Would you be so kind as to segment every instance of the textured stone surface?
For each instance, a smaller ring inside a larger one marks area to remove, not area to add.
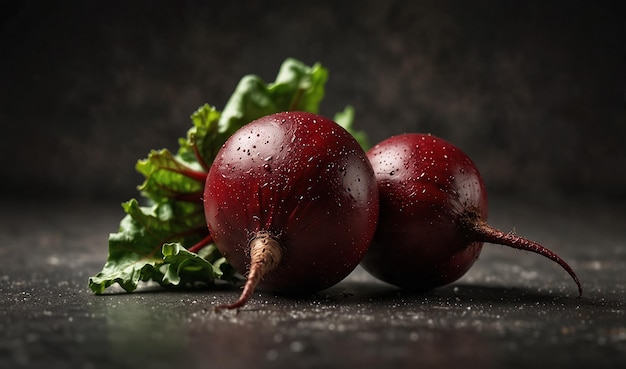
[[[292,1],[170,2],[65,2],[0,1],[0,161],[0,368],[244,368],[413,368],[417,367],[510,368],[550,367],[617,368],[626,363],[626,235],[624,230],[625,136],[624,22],[616,2],[410,1],[317,1],[313,4]],[[586,295],[577,299],[575,285],[561,269],[533,254],[487,246],[472,270],[461,281],[427,294],[409,294],[375,281],[360,269],[333,288],[306,299],[293,300],[259,293],[240,314],[212,314],[212,305],[233,300],[239,291],[231,289],[172,291],[145,289],[135,294],[115,293],[95,297],[87,289],[87,278],[100,270],[106,258],[106,235],[116,230],[123,213],[117,204],[135,195],[142,178],[133,170],[134,162],[155,148],[174,148],[191,124],[187,116],[205,101],[221,108],[243,74],[256,73],[271,82],[281,62],[290,55],[309,63],[320,61],[332,72],[321,112],[329,116],[349,103],[357,109],[357,125],[369,132],[373,142],[403,131],[427,131],[449,139],[467,152],[482,171],[491,194],[491,223],[541,242],[563,256],[579,274]]]
[[[565,258],[578,273],[585,290],[583,298],[576,298],[576,286],[562,269],[536,255],[488,245],[472,270],[456,283],[425,294],[405,293],[375,280],[359,269],[334,288],[297,300],[259,292],[239,314],[211,312],[214,305],[235,300],[238,290],[222,287],[211,290],[165,290],[146,287],[133,294],[116,293],[114,289],[102,296],[91,295],[86,286],[88,277],[100,270],[106,257],[106,234],[116,229],[121,213],[115,206],[92,203],[47,203],[23,207],[6,199],[0,212],[0,368],[207,368],[404,368],[428,367],[499,368],[619,368],[626,362],[626,237],[623,212],[607,205],[583,204],[545,207],[499,198],[493,199],[492,223],[499,228],[510,229],[544,243]]]

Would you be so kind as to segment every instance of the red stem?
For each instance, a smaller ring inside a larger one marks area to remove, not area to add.
[[[213,236],[209,234],[204,238],[197,243],[188,248],[188,251],[195,253],[196,253],[200,250],[213,242]]]
[[[208,230],[206,226],[202,226],[204,227],[198,227],[186,229],[185,231],[179,232],[175,234],[173,234],[163,240],[162,242],[169,242],[173,240],[182,238],[183,237],[194,235],[201,235],[208,234]]]
[[[563,268],[571,277],[575,282],[578,288],[579,298],[583,292],[582,286],[577,276],[571,267],[560,257],[554,252],[535,242],[511,233],[506,233],[488,225],[485,221],[479,218],[474,218],[468,222],[472,225],[469,229],[473,237],[470,237],[473,241],[486,242],[503,245],[517,249],[533,252],[543,256],[555,262]]]
[[[174,196],[175,200],[202,204],[203,192],[204,191],[195,191],[197,192],[182,193],[178,193],[174,194]],[[171,191],[174,192],[176,191]]]
[[[203,158],[200,154],[198,147],[196,143],[195,136],[193,142],[192,146],[194,154],[196,158],[196,159],[204,170],[208,173],[210,169],[210,167]]]
[[[304,93],[304,89],[299,89],[296,91],[296,95],[292,101],[289,107],[288,106],[288,111],[292,111],[296,109],[303,94]]]
[[[174,200],[202,204],[203,190],[192,192],[180,192],[168,186],[161,184],[157,183],[156,186],[161,189],[169,193],[169,194]]]
[[[168,170],[172,172],[177,173],[178,173],[192,179],[197,181],[203,184],[206,182],[206,178],[208,174],[206,172],[202,172],[189,169],[178,169],[162,167],[159,169]]]

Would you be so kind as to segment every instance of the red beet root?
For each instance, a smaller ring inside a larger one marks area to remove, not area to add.
[[[404,134],[389,138],[369,150],[367,154],[374,169],[379,187],[380,201],[380,213],[378,227],[372,244],[362,263],[363,267],[377,278],[400,287],[416,290],[427,290],[453,282],[466,273],[478,257],[484,242],[499,244],[537,253],[554,261],[567,271],[577,284],[580,296],[583,292],[580,282],[571,267],[556,254],[537,243],[521,237],[495,229],[487,224],[487,194],[483,180],[477,168],[468,156],[452,144],[434,136],[422,134]]]
[[[266,116],[246,125],[229,138],[218,154],[208,174],[204,196],[206,217],[209,230],[219,250],[236,269],[247,277],[243,292],[237,301],[221,308],[238,308],[244,305],[257,286],[263,290],[291,294],[303,294],[318,291],[336,284],[350,273],[360,262],[371,242],[378,218],[378,192],[373,171],[364,151],[350,134],[334,122],[318,115],[300,112],[291,112]]]

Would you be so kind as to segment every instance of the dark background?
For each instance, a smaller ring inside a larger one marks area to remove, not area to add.
[[[136,196],[136,187],[143,179],[133,170],[136,160],[145,157],[150,149],[177,148],[177,140],[190,127],[189,114],[206,102],[221,109],[242,75],[254,73],[271,82],[285,57],[295,57],[309,64],[319,61],[331,71],[321,113],[331,116],[347,104],[355,106],[357,127],[367,130],[373,142],[406,131],[430,132],[452,141],[468,153],[478,165],[491,192],[544,201],[588,197],[624,201],[626,185],[626,112],[626,69],[624,19],[615,2],[545,1],[251,1],[97,1],[2,1],[0,11],[0,141],[1,192],[10,196],[71,197],[120,201]]]
[[[217,365],[221,368],[454,368],[623,368],[626,361],[626,138],[626,33],[621,1],[313,1],[0,1],[0,368],[204,368]],[[239,314],[214,314],[211,307],[234,301],[238,288],[180,289],[143,289],[132,294],[108,293],[95,296],[87,287],[88,278],[102,269],[107,256],[107,235],[116,229],[124,213],[118,204],[135,196],[142,179],[133,166],[152,149],[175,148],[190,126],[189,114],[206,102],[221,109],[242,76],[253,72],[271,82],[285,57],[295,57],[309,64],[321,61],[331,72],[321,113],[331,116],[347,104],[356,106],[357,126],[368,131],[373,142],[406,131],[432,132],[455,143],[472,157],[484,175],[491,195],[490,224],[540,242],[563,257],[575,270],[584,287],[583,297],[577,297],[574,283],[557,265],[536,255],[487,244],[473,268],[459,281],[421,295],[399,290],[376,280],[360,268],[335,287],[303,299],[293,299],[259,292]]]

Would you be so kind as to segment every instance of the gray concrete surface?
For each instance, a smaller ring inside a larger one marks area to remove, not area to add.
[[[5,200],[0,214],[0,367],[5,368],[206,368],[452,368],[621,368],[626,362],[626,234],[622,226],[626,217],[620,210],[605,204],[573,202],[555,207],[544,207],[504,198],[492,199],[492,224],[543,242],[567,260],[578,273],[585,289],[583,298],[576,297],[576,287],[563,270],[536,255],[488,245],[472,270],[458,282],[423,295],[404,292],[375,280],[360,268],[333,288],[305,298],[291,299],[259,292],[240,313],[215,314],[211,307],[237,298],[237,289],[221,287],[210,290],[166,290],[145,286],[134,294],[111,292],[97,297],[87,289],[87,278],[100,270],[106,258],[106,236],[117,227],[121,214],[117,207],[100,203],[19,203]]]
[[[626,136],[626,31],[619,1],[333,1],[299,2],[280,0],[129,2],[6,0],[0,4],[0,368],[270,368],[622,368],[626,366],[626,235],[625,230]],[[188,115],[205,102],[221,108],[243,74],[255,73],[270,81],[286,56],[324,64],[331,72],[321,112],[329,116],[351,103],[357,111],[356,124],[367,131],[374,142],[403,131],[431,132],[451,141],[468,153],[482,172],[491,196],[491,224],[542,242],[565,258],[577,270],[586,293],[577,299],[575,285],[561,269],[536,255],[488,246],[470,272],[459,282],[422,295],[407,293],[378,282],[359,269],[336,287],[302,300],[259,293],[240,314],[213,314],[212,305],[233,300],[238,291],[231,289],[171,291],[147,288],[135,294],[115,293],[95,297],[87,290],[87,278],[100,270],[106,257],[108,233],[116,231],[123,213],[117,204],[137,195],[136,187],[142,180],[133,165],[152,149],[173,148],[189,127]]]

